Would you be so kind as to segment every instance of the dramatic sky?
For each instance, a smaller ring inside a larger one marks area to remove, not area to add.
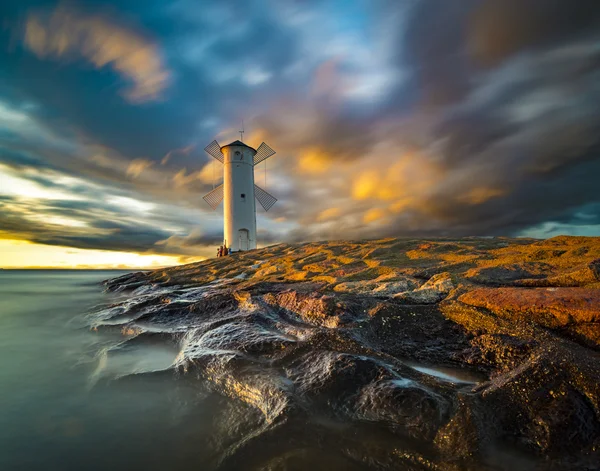
[[[215,138],[223,145],[236,138],[243,119],[246,142],[257,147],[263,140],[278,152],[268,160],[266,186],[263,165],[256,169],[256,181],[280,200],[268,213],[258,207],[259,243],[415,235],[514,235],[547,237],[559,234],[600,235],[600,0],[129,0],[101,1],[3,0],[0,4],[0,266],[153,266],[179,263],[213,255],[222,237],[222,206],[215,212],[201,199],[222,176],[202,148]]]

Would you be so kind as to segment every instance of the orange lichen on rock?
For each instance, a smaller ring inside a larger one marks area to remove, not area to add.
[[[565,326],[572,324],[600,322],[600,290],[587,288],[560,287],[554,288],[504,288],[477,288],[466,293],[459,297],[459,301],[477,307],[485,308],[500,316],[535,322],[542,325],[553,328]]]

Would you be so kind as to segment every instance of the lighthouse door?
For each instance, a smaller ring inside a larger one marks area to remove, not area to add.
[[[239,232],[239,250],[240,250],[244,251],[249,250],[249,231],[246,229],[240,229]]]

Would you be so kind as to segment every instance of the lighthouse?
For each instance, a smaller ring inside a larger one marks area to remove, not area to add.
[[[277,199],[254,183],[254,167],[276,153],[264,141],[256,150],[239,139],[221,147],[215,139],[204,150],[223,165],[223,183],[202,198],[216,211],[222,200],[224,204],[224,234],[223,243],[233,252],[251,250],[257,248],[256,209],[256,199],[267,212],[274,205]]]

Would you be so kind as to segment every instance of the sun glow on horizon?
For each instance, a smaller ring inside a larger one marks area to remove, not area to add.
[[[0,241],[0,268],[52,268],[75,269],[134,269],[159,268],[183,263],[180,257],[172,255],[142,254],[133,252],[109,251],[37,244],[22,240],[6,239]]]

